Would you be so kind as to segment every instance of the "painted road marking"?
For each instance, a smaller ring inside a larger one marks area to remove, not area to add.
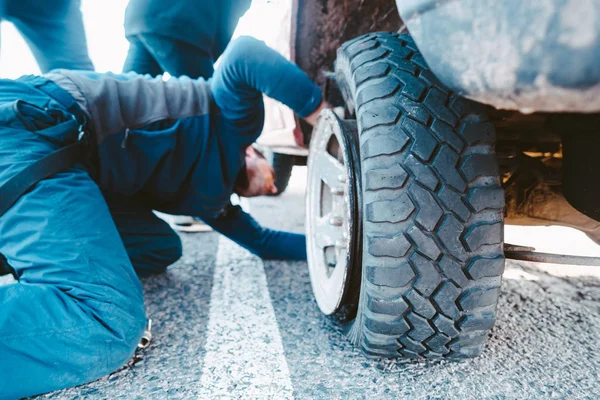
[[[293,388],[278,325],[273,308],[262,261],[228,239],[220,236],[211,297],[205,359],[201,379],[201,389],[198,398],[293,399]]]

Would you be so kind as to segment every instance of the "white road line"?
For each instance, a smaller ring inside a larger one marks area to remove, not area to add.
[[[205,360],[201,378],[201,390],[198,399],[216,398],[247,399],[293,399],[293,388],[279,330],[267,285],[263,262],[225,237],[220,237],[211,297]]]

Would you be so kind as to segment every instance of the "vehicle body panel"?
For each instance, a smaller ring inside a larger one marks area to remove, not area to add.
[[[255,15],[246,15],[237,34],[250,34],[264,41],[270,47],[274,49],[287,59],[293,60],[293,49],[291,37],[293,6],[292,0],[280,0],[280,1],[263,5],[254,11]],[[257,142],[261,146],[267,148],[273,152],[294,155],[306,156],[309,152],[303,145],[302,135],[298,126],[296,118],[292,110],[279,102],[264,96],[265,116],[263,131]],[[267,15],[270,24],[266,26],[257,26]]]
[[[445,85],[464,96],[501,109],[513,109],[528,113],[536,111],[551,112],[600,112],[600,0],[542,0],[538,1],[506,0],[396,0],[399,13],[431,69]]]

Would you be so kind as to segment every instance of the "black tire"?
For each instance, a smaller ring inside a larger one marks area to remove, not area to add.
[[[361,286],[356,317],[349,329],[349,336],[367,355],[379,357],[471,357],[481,354],[489,329],[495,324],[496,308],[504,265],[503,244],[503,214],[504,200],[495,153],[495,129],[485,116],[484,107],[461,98],[446,89],[432,74],[409,35],[376,33],[362,36],[344,44],[338,51],[336,66],[337,80],[351,111],[355,112],[358,125],[363,225]]]
[[[283,193],[286,189],[289,183],[291,176],[293,168],[296,162],[296,156],[280,153],[273,152],[271,155],[271,164],[275,172],[276,176],[275,181],[275,185],[278,191],[278,192],[272,196],[277,196]]]

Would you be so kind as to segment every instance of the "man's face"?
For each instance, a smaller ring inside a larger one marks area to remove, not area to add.
[[[277,189],[274,184],[275,178],[275,173],[273,169],[266,159],[252,147],[247,147],[245,158],[246,164],[246,171],[248,179],[248,183],[247,187],[235,186],[235,192],[239,195],[245,197],[254,197],[277,193]]]

